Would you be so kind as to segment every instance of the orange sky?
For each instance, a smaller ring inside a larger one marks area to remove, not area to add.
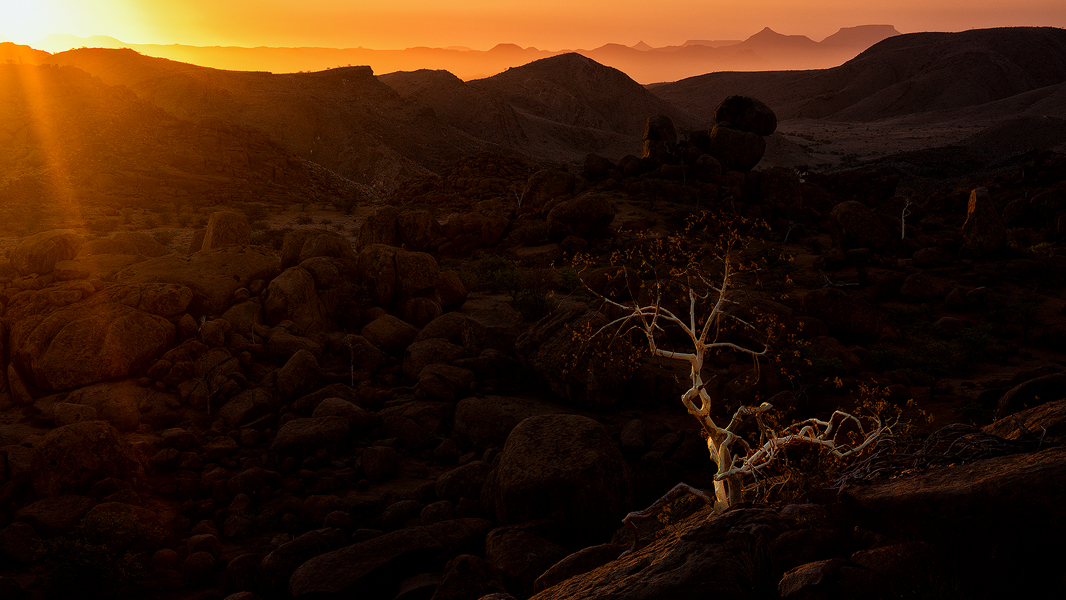
[[[358,47],[388,49],[415,46],[465,46],[483,50],[503,42],[548,49],[591,48],[610,42],[630,45],[642,40],[654,46],[678,44],[690,39],[744,39],[766,26],[785,34],[803,34],[819,41],[843,26],[866,24],[892,24],[900,31],[956,31],[972,28],[1025,25],[1066,27],[1066,3],[1062,0],[942,0],[934,3],[927,0],[823,0],[805,3],[783,0],[660,0],[656,2],[629,0],[443,0],[171,0],[0,0],[0,35],[19,43],[32,43],[54,32],[79,36],[108,35],[129,43],[209,45]]]

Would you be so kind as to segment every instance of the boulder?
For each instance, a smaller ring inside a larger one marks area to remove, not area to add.
[[[99,502],[96,498],[74,494],[65,494],[43,498],[18,510],[15,515],[16,520],[32,524],[36,530],[49,537],[53,537],[68,532],[74,528],[82,518]]]
[[[415,210],[402,213],[397,220],[397,227],[399,235],[399,240],[404,247],[419,252],[434,250],[434,243],[438,243],[444,239],[443,229],[435,217],[428,210]]]
[[[977,568],[974,573],[987,573],[990,566],[998,574],[1009,574],[1012,590],[1015,582],[1024,582],[1027,589],[1049,589],[1062,580],[1052,565],[1060,564],[1065,554],[1057,544],[1066,530],[1066,447],[1055,446],[1035,452],[1011,454],[960,464],[935,467],[915,475],[843,488],[843,502],[859,526],[876,531],[885,531],[932,541],[950,541],[969,555],[986,561],[986,569]]]
[[[868,248],[872,250],[880,250],[886,247],[893,238],[893,233],[877,213],[860,202],[852,200],[843,202],[835,206],[829,214],[829,219],[834,241],[843,251],[854,248]]]
[[[267,388],[259,387],[242,391],[221,406],[218,412],[218,417],[231,427],[235,428],[260,417],[274,409],[274,400]]]
[[[283,399],[291,399],[310,392],[315,386],[321,373],[321,369],[315,356],[306,350],[299,350],[291,356],[284,366],[278,371],[276,384],[279,393]]]
[[[486,560],[500,572],[504,574],[504,581],[509,590],[527,597],[533,590],[534,580],[549,568],[567,555],[567,551],[559,545],[544,539],[527,530],[515,527],[503,527],[492,531],[486,538]]]
[[[605,179],[609,176],[611,171],[616,169],[617,167],[610,159],[593,153],[588,153],[585,158],[582,170],[582,176],[591,181],[599,181]]]
[[[77,256],[83,243],[82,239],[74,230],[53,230],[39,233],[22,239],[10,252],[10,259],[11,265],[19,275],[37,274],[44,275],[52,272],[56,262],[73,259]]]
[[[353,264],[356,256],[347,238],[335,232],[323,229],[300,229],[289,233],[284,237],[281,253],[281,268],[285,269],[298,265],[308,259],[322,256],[335,258],[346,264]]]
[[[430,338],[419,342],[417,341],[409,345],[404,352],[403,367],[404,374],[412,378],[416,378],[425,366],[432,364],[450,364],[465,355],[464,347],[451,343],[446,340]]]
[[[187,310],[195,316],[222,314],[233,302],[237,289],[248,288],[253,280],[270,281],[280,273],[279,257],[271,250],[257,246],[226,246],[189,255],[172,254],[139,262],[124,269],[116,275],[116,281],[124,284],[143,283],[173,283],[185,285],[193,291],[193,298]]]
[[[506,589],[502,581],[500,573],[495,569],[484,559],[476,555],[463,554],[454,558],[445,565],[441,581],[432,597],[433,600],[465,600],[484,597],[488,595],[506,593]]]
[[[342,441],[349,435],[349,423],[347,418],[336,416],[321,416],[308,418],[297,418],[280,427],[271,445],[271,451],[283,454],[291,454],[295,453],[312,454],[319,448],[324,448]]]
[[[475,374],[468,369],[456,366],[441,364],[429,364],[419,372],[417,388],[423,392],[429,397],[449,402],[464,397],[470,392],[470,388],[476,379]]]
[[[1055,401],[1066,398],[1066,373],[1060,372],[1034,378],[1019,384],[1004,393],[997,403],[997,407],[999,415],[1007,415],[1051,401]]]
[[[967,215],[962,229],[963,239],[961,252],[969,257],[986,257],[996,254],[1006,246],[1007,238],[1006,228],[1000,215],[992,201],[987,188],[983,187],[978,187],[971,192],[967,208]]]
[[[533,173],[530,177],[522,194],[518,206],[518,213],[539,213],[554,200],[573,191],[576,179],[571,173],[556,169],[546,169]]]
[[[364,248],[359,256],[356,270],[359,280],[366,286],[376,305],[384,307],[391,306],[394,301],[427,294],[435,288],[440,280],[440,271],[435,259],[431,255],[420,252],[412,252],[379,244],[374,244]]]
[[[53,407],[53,421],[56,427],[78,422],[99,420],[96,410],[90,406],[86,406],[64,402],[57,402]]]
[[[551,209],[547,217],[548,233],[553,239],[560,240],[571,235],[586,239],[590,239],[606,235],[608,227],[614,219],[616,211],[610,195],[598,192],[588,191],[570,200],[561,202]]]
[[[122,304],[82,302],[59,310],[47,316],[38,315],[18,321],[11,328],[12,359],[37,386],[51,390],[63,390],[137,373],[146,367],[172,345],[175,335],[175,326],[165,319]]]
[[[256,330],[256,327],[262,324],[262,315],[263,311],[261,299],[256,298],[241,302],[230,307],[222,314],[221,318],[229,322],[231,326],[232,333],[236,333],[250,339]]]
[[[229,245],[237,245],[242,246],[251,243],[251,229],[246,216],[242,213],[226,211],[221,211],[210,214],[204,237],[200,250],[210,250]]]
[[[363,409],[355,403],[339,398],[333,397],[322,400],[315,408],[312,414],[313,418],[329,416],[343,417],[348,423],[350,431],[361,432],[366,430],[372,422],[372,417]]]
[[[439,476],[436,481],[435,486],[436,497],[442,500],[448,500],[456,504],[463,498],[480,499],[482,489],[487,477],[492,470],[492,465],[480,460],[475,460],[460,466]]]
[[[496,211],[478,212],[462,213],[454,215],[443,225],[444,235],[450,241],[452,254],[465,255],[475,249],[492,247],[500,243],[510,224],[507,214]],[[444,251],[443,245],[440,251]]]
[[[461,307],[466,301],[468,292],[458,273],[454,271],[440,271],[440,281],[437,286],[437,291],[439,295],[441,307],[443,311],[452,311]]]
[[[263,299],[263,312],[266,324],[275,325],[286,320],[291,320],[304,332],[316,332],[325,327],[324,318],[325,308],[317,293],[314,278],[305,270],[298,266],[289,268],[270,281]]]
[[[500,396],[491,395],[487,396],[473,396],[460,400],[456,406],[454,418],[454,433],[478,450],[502,446],[511,432],[519,423],[532,416],[571,412],[567,407],[530,397]]]
[[[659,114],[649,117],[646,123],[642,139],[642,158],[649,158],[657,162],[662,160],[667,155],[672,153],[677,143],[677,135],[673,122],[668,116]]]
[[[1066,399],[1060,399],[1046,402],[1025,410],[1011,414],[998,420],[984,428],[985,432],[1010,440],[1021,440],[1039,437],[1052,442],[1060,442],[1066,439]]]
[[[417,328],[421,328],[436,318],[443,314],[443,309],[439,301],[435,296],[419,296],[402,300],[397,304],[397,312],[403,320],[411,324]]]
[[[762,136],[768,136],[776,132],[777,118],[773,110],[758,99],[746,96],[732,95],[723,100],[717,107],[714,116],[716,123],[742,131],[749,132]]]
[[[127,380],[120,382],[111,382],[92,385],[76,389],[67,396],[66,402],[93,408],[100,419],[108,422],[120,432],[135,432],[140,424],[141,414],[140,406],[148,397],[147,389],[136,385],[135,381]]]
[[[363,338],[381,349],[387,354],[394,356],[401,356],[418,334],[418,329],[396,317],[386,314],[372,321],[363,327],[360,333]]]
[[[939,286],[934,278],[922,272],[917,272],[906,277],[899,289],[899,297],[905,301],[912,302],[925,302],[936,299],[940,293]]]
[[[604,427],[586,416],[554,414],[530,417],[518,425],[508,437],[497,466],[486,481],[482,494],[482,503],[501,524],[514,524],[539,518],[552,518],[563,524],[573,542],[584,543],[610,536],[629,509],[631,496],[629,470],[619,450]]]
[[[333,597],[349,597],[380,585],[385,580],[395,582],[418,574],[440,554],[457,554],[471,551],[488,531],[489,523],[482,519],[467,518],[440,522],[430,525],[404,528],[319,555],[305,562],[297,568],[290,579],[289,590],[294,599]]]
[[[362,451],[361,460],[364,474],[370,481],[383,481],[389,479],[399,470],[399,455],[395,449],[390,446],[371,446]]]
[[[757,134],[717,125],[710,131],[710,146],[708,154],[717,160],[726,171],[733,171],[746,172],[750,171],[761,161],[766,148],[766,141]]]
[[[372,215],[368,216],[360,228],[356,241],[356,249],[360,252],[368,246],[376,244],[380,244],[397,247],[400,239],[398,227],[399,211],[395,206],[384,206]]]
[[[105,421],[85,421],[62,426],[47,433],[33,450],[31,478],[34,490],[40,498],[67,493],[84,493],[97,481],[111,477],[136,483],[144,478],[144,468],[134,452],[122,439],[116,429]]]
[[[587,310],[582,304],[565,309],[561,309],[537,322],[519,337],[515,346],[516,354],[521,363],[556,395],[578,406],[601,408],[613,405],[627,389],[627,382],[635,371],[637,351],[630,342],[607,334],[602,334],[587,340],[574,332],[595,332],[609,322],[602,313]]]

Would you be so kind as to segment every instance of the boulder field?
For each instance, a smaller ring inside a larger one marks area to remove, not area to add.
[[[1063,592],[1066,473],[1061,301],[1066,262],[1046,248],[1061,239],[1066,203],[1052,176],[1026,182],[1047,188],[1024,195],[1011,175],[962,192],[935,194],[903,213],[891,180],[875,173],[808,176],[778,169],[749,171],[776,121],[761,102],[735,97],[723,104],[717,129],[679,141],[668,118],[649,119],[642,156],[613,161],[590,155],[582,173],[528,169],[523,195],[499,197],[505,157],[469,156],[450,173],[403,187],[351,236],[309,227],[287,233],[280,248],[252,245],[249,225],[239,213],[218,212],[186,252],[175,252],[134,231],[89,240],[72,230],[45,231],[19,241],[0,264],[0,598],[133,597],[246,600],[350,598],[414,599],[641,598],[718,595],[731,598],[983,597],[1008,591],[1025,596]],[[823,482],[785,498],[753,495],[721,515],[686,497],[637,524],[638,540],[620,521],[682,481],[707,489],[714,483],[705,440],[678,402],[689,373],[668,360],[642,356],[623,368],[585,350],[573,333],[620,316],[594,296],[640,299],[640,267],[594,264],[568,284],[561,265],[576,256],[602,257],[683,227],[697,201],[768,224],[762,247],[792,252],[793,261],[762,255],[764,279],[727,297],[744,315],[772,317],[793,351],[761,366],[729,351],[709,358],[704,379],[719,411],[766,399],[798,419],[856,405],[869,386],[906,411],[911,398],[937,418],[934,427],[905,412],[919,430],[846,470],[828,494]],[[1045,213],[1021,248],[1017,196]],[[986,426],[948,425],[967,410]],[[1066,172],[1062,161],[1042,165],[1049,174]]]

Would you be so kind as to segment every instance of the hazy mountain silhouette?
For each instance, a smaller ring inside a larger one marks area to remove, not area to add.
[[[312,48],[276,48],[206,47],[179,45],[128,44],[105,36],[82,38],[66,35],[52,35],[37,45],[53,51],[74,47],[130,48],[146,55],[228,70],[268,70],[275,73],[324,70],[346,65],[371,65],[377,73],[421,70],[446,70],[465,80],[484,78],[538,59],[567,53],[571,50],[549,51],[503,43],[485,51],[421,47],[398,50]],[[579,49],[573,51],[618,69],[640,83],[669,81],[714,71],[823,68],[838,65],[880,40],[899,33],[890,25],[869,25],[843,29],[819,43],[804,36],[783,36],[767,28],[743,41],[710,41],[658,48],[609,44],[590,50]]]

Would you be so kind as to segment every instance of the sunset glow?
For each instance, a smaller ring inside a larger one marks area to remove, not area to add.
[[[607,43],[634,44],[641,40],[653,46],[679,44],[690,39],[743,39],[767,26],[783,34],[806,35],[818,41],[845,26],[876,23],[893,24],[901,32],[933,30],[948,31],[1001,26],[1066,26],[1066,4],[1053,0],[1025,0],[1008,4],[986,0],[931,3],[911,0],[856,3],[831,0],[801,4],[779,0],[756,0],[740,6],[730,1],[668,0],[651,8],[645,3],[596,0],[575,4],[558,0],[523,0],[507,3],[484,0],[445,3],[434,0],[401,0],[387,3],[362,0],[238,0],[222,3],[206,0],[164,3],[147,0],[1,0],[0,5],[0,34],[20,44],[31,44],[52,33],[80,36],[107,35],[129,43],[190,45],[362,47],[385,49],[417,46],[489,48],[501,42],[548,49],[591,48]]]

